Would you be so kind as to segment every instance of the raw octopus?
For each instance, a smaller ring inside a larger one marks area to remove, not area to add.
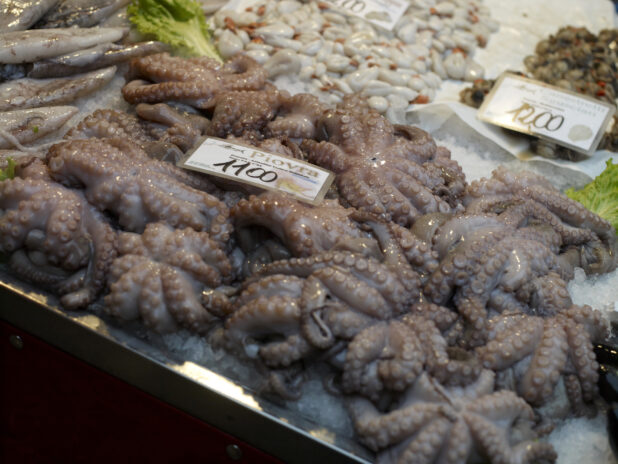
[[[81,192],[69,189],[51,180],[46,167],[36,158],[32,160],[20,160],[21,176],[0,182],[0,229],[2,236],[0,243],[0,252],[10,256],[9,267],[19,276],[51,290],[61,296],[60,301],[68,309],[81,309],[94,301],[104,286],[111,263],[116,255],[116,233],[100,212],[88,203]]]
[[[340,194],[346,202],[353,206],[404,226],[411,226],[419,215],[432,212],[450,212],[459,209],[461,196],[465,184],[461,168],[451,159],[448,150],[436,146],[432,138],[420,129],[393,125],[385,118],[373,110],[357,96],[346,96],[343,101],[336,109],[325,112],[318,122],[318,134],[324,141],[305,139],[301,146],[310,161],[333,171],[338,175],[336,180]]]
[[[211,189],[211,184],[206,180],[183,171],[169,164],[151,159],[136,145],[121,139],[90,139],[65,141],[54,145],[48,153],[48,163],[53,178],[69,185],[84,186],[87,199],[101,210],[111,211],[116,214],[120,225],[127,230],[141,232],[147,223],[162,220],[175,227],[190,227],[198,231],[207,230],[214,240],[224,243],[229,239],[230,226],[228,219],[229,211],[225,204],[215,197],[197,189],[202,186]]]
[[[184,328],[210,337],[210,341],[256,363],[270,389],[289,399],[301,395],[299,373],[315,363],[332,372],[330,387],[346,398],[358,437],[377,454],[379,462],[463,462],[479,460],[520,463],[556,460],[552,446],[537,440],[548,427],[536,427],[546,418],[542,407],[563,383],[575,414],[586,414],[597,398],[593,342],[604,341],[608,328],[591,308],[574,306],[565,288],[577,265],[601,274],[615,268],[616,238],[612,226],[565,197],[538,176],[499,169],[490,178],[467,185],[460,166],[426,132],[414,127],[393,125],[357,97],[347,97],[335,108],[325,107],[307,94],[293,97],[264,82],[264,70],[241,56],[222,68],[207,59],[185,60],[162,54],[132,61],[133,76],[150,80],[128,83],[123,92],[128,101],[158,104],[135,108],[150,123],[119,112],[102,111],[81,123],[47,153],[47,168],[32,168],[30,176],[49,174],[57,187],[73,193],[97,216],[109,215],[118,230],[119,257],[112,260],[106,279],[105,312],[121,319],[141,318],[149,329],[162,332]],[[182,172],[170,164],[150,159],[145,152],[164,139],[184,153],[204,134],[267,145],[335,170],[337,187],[321,206],[306,206],[281,194],[237,195],[229,214],[222,192],[203,176]],[[159,103],[169,100],[193,105],[197,114],[185,115]],[[40,252],[39,232],[24,243]],[[261,246],[253,242],[254,229],[267,238]],[[524,347],[516,338],[523,331],[531,340]],[[85,249],[79,248],[79,269],[86,261]],[[0,190],[0,203],[10,194]]]
[[[254,60],[246,56],[238,55],[222,65],[212,58],[199,58],[185,59],[173,57],[166,53],[162,53],[132,60],[130,74],[134,80],[128,83],[122,90],[124,98],[131,103],[153,103],[171,101],[183,102],[198,108],[211,108],[214,104],[216,93],[228,90],[254,90],[262,88],[266,80],[266,73]],[[155,83],[140,80],[145,78]]]
[[[179,326],[186,327],[195,332],[202,333],[218,318],[228,312],[226,295],[212,290],[231,281],[232,267],[222,248],[204,232],[197,232],[190,228],[174,229],[164,223],[149,223],[142,235],[125,232],[119,234],[118,247],[120,257],[113,262],[108,282],[110,293],[105,298],[106,312],[122,319],[129,320],[141,317],[147,326],[158,332],[171,332],[177,330]]]

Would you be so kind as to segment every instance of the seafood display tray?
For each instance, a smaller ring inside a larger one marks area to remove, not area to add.
[[[149,394],[287,463],[369,463],[375,459],[370,452],[349,437],[340,436],[290,410],[282,404],[277,404],[202,365],[175,357],[118,327],[114,326],[91,312],[71,312],[61,309],[54,297],[9,275],[0,268],[0,319],[31,334],[89,364],[136,387]]]

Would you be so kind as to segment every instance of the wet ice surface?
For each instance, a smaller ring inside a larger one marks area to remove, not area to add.
[[[578,418],[568,419],[549,436],[549,441],[555,448],[558,452],[558,464],[614,464],[617,462],[610,447],[606,431],[606,422],[604,414],[599,414],[596,418],[592,419]]]
[[[575,276],[573,280],[569,283],[569,289],[574,303],[582,305],[587,304],[604,312],[607,316],[614,324],[618,323],[618,270],[602,275],[596,275],[586,276],[585,272],[581,269],[576,269]]]

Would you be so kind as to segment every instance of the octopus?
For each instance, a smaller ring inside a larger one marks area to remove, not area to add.
[[[326,140],[320,141],[305,139],[301,145],[309,161],[331,170],[337,175],[336,181],[341,197],[352,206],[403,226],[411,226],[419,215],[432,212],[450,212],[460,207],[459,197],[465,184],[460,166],[450,159],[450,153],[442,147],[437,148],[432,138],[422,130],[396,129],[383,117],[355,97],[346,97],[341,105],[335,110],[325,112],[320,120],[320,129]]]
[[[294,258],[278,261],[265,265],[252,279],[278,274],[291,275],[306,278],[301,296],[301,330],[306,339],[314,346],[323,349],[331,347],[339,339],[349,339],[369,324],[381,320],[386,320],[404,314],[409,305],[417,301],[420,295],[420,278],[405,260],[401,252],[394,252],[384,255],[382,262],[363,255],[342,251],[330,251],[305,258]]]
[[[391,124],[357,96],[347,96],[336,108],[327,108],[310,95],[290,95],[265,82],[265,72],[248,58],[239,56],[222,65],[206,58],[183,59],[161,54],[134,60],[124,96],[136,105],[137,116],[102,109],[83,121],[47,152],[46,161],[19,164],[17,178],[0,183],[0,229],[0,245],[16,272],[55,291],[70,309],[85,306],[105,287],[104,312],[122,321],[140,320],[155,333],[187,329],[253,363],[272,391],[287,399],[299,398],[302,373],[316,365],[334,375],[333,389],[347,400],[358,437],[385,462],[531,462],[556,460],[552,447],[536,440],[545,427],[546,406],[564,389],[576,414],[588,413],[596,398],[596,367],[591,343],[604,340],[607,328],[594,311],[572,305],[566,286],[575,265],[599,273],[615,268],[615,232],[602,220],[565,198],[540,176],[497,170],[490,178],[467,185],[461,167],[420,128]],[[282,194],[236,190],[231,184],[183,171],[161,159],[174,161],[206,134],[313,162],[336,172],[336,187],[319,206],[310,206]]]
[[[403,257],[412,267],[417,272],[422,283],[425,284],[429,276],[438,268],[439,262],[437,253],[433,250],[431,243],[424,241],[414,234],[411,230],[401,226],[392,222],[382,222],[374,217],[360,214],[361,215],[355,215],[355,219],[363,224],[364,228],[371,232],[381,246],[382,256],[393,255],[393,262],[397,262]]]
[[[198,231],[207,231],[214,240],[225,244],[229,239],[231,230],[228,207],[214,196],[198,189],[205,181],[167,163],[151,159],[136,144],[120,139],[89,139],[60,142],[50,148],[47,158],[52,177],[65,184],[83,186],[87,200],[101,210],[115,213],[121,227],[128,231],[141,232],[148,223],[162,220],[174,227],[181,228],[190,227]]]
[[[224,324],[224,331],[213,336],[214,343],[222,345],[239,354],[253,359],[260,358],[268,367],[287,367],[316,350],[300,333],[301,316],[300,299],[304,283],[302,278],[292,275],[283,275],[275,274],[246,285],[234,303],[236,308]]]
[[[302,203],[285,194],[268,192],[242,200],[230,211],[236,232],[245,236],[243,241],[249,250],[260,244],[246,243],[252,241],[250,227],[257,226],[265,227],[275,235],[295,257],[304,257],[313,255],[336,248],[361,251],[368,250],[367,254],[375,254],[372,249],[378,247],[365,231],[364,233],[353,220],[354,209],[341,207],[335,200],[325,200],[319,207]]]
[[[206,232],[198,232],[190,228],[175,229],[164,223],[149,223],[142,234],[120,232],[118,239],[119,257],[113,261],[109,273],[108,285],[110,292],[105,298],[105,313],[124,320],[142,319],[148,328],[161,333],[173,332],[182,327],[197,333],[204,333],[218,320],[230,312],[230,303],[226,292],[222,285],[230,283],[233,277],[231,264],[218,243],[212,240]]]
[[[509,203],[517,203],[503,216],[513,223],[523,224],[534,219],[550,223],[561,235],[564,251],[578,247],[578,253],[569,253],[568,258],[573,266],[583,267],[587,272],[598,273],[608,272],[616,268],[616,232],[609,222],[588,210],[582,205],[557,191],[547,180],[540,176],[529,172],[515,174],[501,166],[492,173],[492,177],[472,183],[467,190],[464,202],[468,208],[478,208],[478,204],[504,205]]]
[[[60,296],[60,302],[65,308],[73,310],[83,308],[92,303],[103,289],[109,268],[116,255],[116,233],[100,212],[88,203],[81,192],[69,189],[51,180],[45,166],[37,158],[20,166],[21,176],[0,182],[0,252],[10,256],[9,265],[13,272],[24,279],[51,290]]]
[[[281,101],[276,118],[268,123],[265,130],[265,135],[271,137],[284,136],[292,138],[314,138],[318,137],[318,130],[320,118],[326,110],[326,107],[316,96],[304,93],[291,96],[287,95],[282,96]]]
[[[538,435],[534,430],[534,411],[522,398],[507,390],[494,392],[494,373],[484,369],[475,382],[465,386],[445,387],[426,373],[422,373],[414,383],[404,393],[396,406],[382,413],[371,401],[361,397],[352,397],[348,402],[355,429],[362,442],[375,451],[379,451],[378,460],[379,464],[398,463],[416,463],[495,462],[514,463],[555,462],[557,456],[551,445],[537,440]]]
[[[274,262],[266,265],[244,283],[242,291],[234,303],[238,309],[225,320],[225,332],[218,337],[228,346],[257,346],[251,350],[255,358],[259,353],[266,365],[286,367],[317,350],[326,350],[334,346],[338,340],[349,340],[361,330],[378,321],[385,320],[403,314],[410,303],[418,299],[420,283],[414,271],[401,265],[401,269],[397,271],[396,265],[348,252],[335,252],[331,251],[313,255],[308,258],[294,258]]]
[[[370,158],[380,153],[384,158],[397,157],[405,157],[420,162],[430,160],[435,154],[437,147],[432,137],[427,133],[417,128],[408,128],[404,126],[394,126],[384,117],[370,107],[364,98],[357,95],[347,95],[336,108],[324,112],[318,121],[318,140],[324,140],[338,146],[345,152],[356,157]]]
[[[443,384],[448,385],[467,385],[477,379],[481,370],[481,364],[475,356],[455,347],[450,347],[435,323],[430,319],[412,313],[399,320],[375,323],[356,335],[348,345],[342,377],[342,388],[345,393],[360,394],[374,401],[378,401],[388,392],[402,392],[411,387],[423,372],[427,372]]]
[[[222,91],[215,97],[214,109],[209,134],[218,137],[225,137],[229,135],[259,140],[263,138],[262,133],[268,124],[276,115],[283,97],[288,92],[281,92],[268,83],[263,89],[253,90]]]
[[[251,58],[245,55],[236,55],[224,64],[206,57],[186,59],[171,56],[167,53],[160,53],[134,59],[130,63],[130,76],[132,80],[121,90],[125,100],[132,104],[143,103],[157,103],[169,101],[181,102],[202,109],[212,108],[215,104],[217,95],[224,91],[258,90],[264,86],[267,76],[266,71]]]
[[[109,138],[122,138],[129,139],[140,146],[150,157],[164,161],[176,162],[182,158],[185,152],[196,144],[199,138],[206,132],[210,122],[202,116],[190,114],[184,114],[166,104],[160,103],[155,105],[143,104],[137,105],[136,110],[139,117],[120,111],[111,109],[99,109],[86,117],[64,135],[66,139]],[[211,193],[216,190],[214,186],[201,185],[201,188]]]
[[[425,282],[423,293],[431,301],[440,305],[451,303],[463,317],[468,333],[459,343],[474,345],[482,343],[486,335],[487,321],[493,314],[519,312],[542,316],[550,316],[572,305],[565,283],[572,275],[570,266],[563,266],[563,262],[557,254],[561,238],[550,226],[531,224],[518,229],[503,221],[499,216],[487,214],[463,215],[437,218],[433,216],[419,220],[412,229],[423,238],[430,240],[440,259],[440,264]]]
[[[498,381],[501,386],[514,390],[533,406],[539,407],[546,404],[554,397],[560,382],[564,386],[572,411],[576,414],[583,415],[589,412],[590,403],[598,397],[598,367],[592,344],[605,341],[609,333],[607,323],[603,318],[601,313],[586,306],[581,307],[574,305],[549,318],[522,314],[513,314],[497,316],[489,320],[489,340],[487,344],[477,348],[476,351],[484,366],[498,372]]]
[[[559,265],[555,255],[540,242],[519,238],[516,231],[514,235],[504,238],[488,249],[479,257],[478,266],[474,267],[465,282],[454,295],[454,304],[475,332],[474,337],[480,337],[484,330],[490,310],[505,311],[523,311],[527,313],[553,313],[556,308],[549,305],[528,307],[527,303],[531,300],[538,304],[545,301],[542,297],[534,299],[526,291],[517,292],[525,286],[525,290],[532,291],[538,279],[550,274],[554,280],[558,279],[562,290],[566,290],[566,285],[557,272]],[[528,300],[524,301],[518,300],[517,296],[527,296]],[[570,304],[570,298],[563,293],[566,302]],[[552,280],[546,280],[544,283],[551,284]],[[541,289],[542,283],[538,283]]]

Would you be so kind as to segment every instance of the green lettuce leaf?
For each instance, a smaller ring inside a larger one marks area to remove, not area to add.
[[[612,163],[613,159],[609,159],[603,172],[581,190],[568,189],[565,193],[568,197],[577,201],[584,205],[586,208],[607,220],[613,225],[615,230],[618,230],[618,165]]]
[[[8,166],[4,169],[0,169],[0,181],[3,181],[9,179],[13,179],[15,176],[15,168],[16,164],[13,158],[9,157],[7,160]]]
[[[141,33],[155,37],[159,41],[169,44],[180,53],[186,56],[205,56],[213,58],[221,62],[223,61],[212,41],[212,36],[199,3],[192,0],[134,0],[127,8],[129,19]]]

